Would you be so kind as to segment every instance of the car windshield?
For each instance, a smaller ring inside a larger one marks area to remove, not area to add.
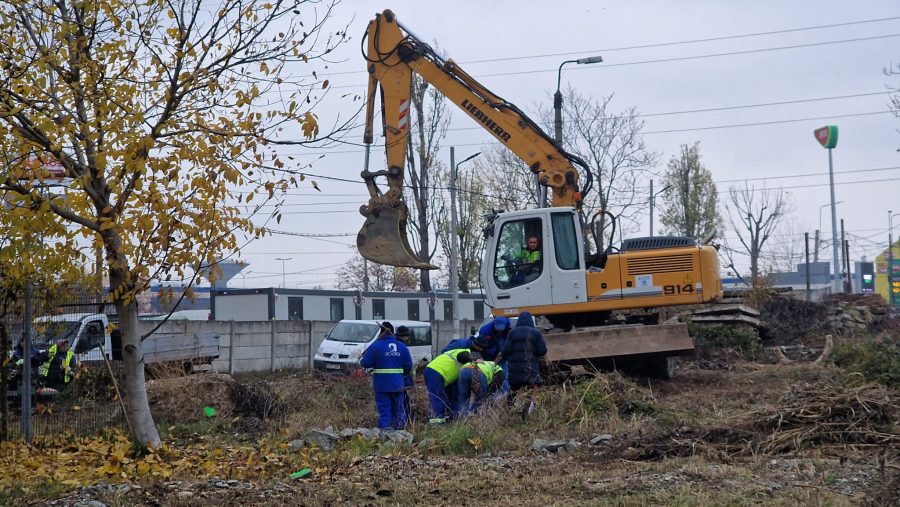
[[[80,327],[81,322],[67,321],[56,321],[54,322],[36,322],[33,329],[32,340],[33,346],[41,350],[47,349],[61,339],[66,339],[72,344]]]
[[[344,342],[361,343],[366,343],[370,341],[380,327],[378,325],[369,323],[349,322],[339,322],[327,336],[327,340]]]

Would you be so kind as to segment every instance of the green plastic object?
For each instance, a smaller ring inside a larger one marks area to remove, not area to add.
[[[216,409],[212,407],[208,406],[207,406],[203,408],[203,412],[206,417],[209,418],[214,417],[217,413]]]
[[[306,477],[310,475],[311,473],[311,469],[309,468],[305,468],[301,470],[296,472],[291,473],[290,476],[291,479],[298,479]]]

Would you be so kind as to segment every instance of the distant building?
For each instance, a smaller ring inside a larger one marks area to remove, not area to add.
[[[875,292],[881,295],[888,301],[888,273],[887,263],[888,251],[886,247],[875,259]],[[900,239],[892,244],[892,264],[893,278],[892,280],[894,297],[893,301],[894,305],[900,305]]]
[[[798,293],[801,297],[805,297],[806,289],[806,263],[797,264],[796,271],[768,274],[769,282],[773,288],[789,289],[793,292]],[[810,300],[819,300],[824,296],[831,293],[831,275],[830,270],[831,264],[827,262],[815,262],[809,264],[810,290]],[[738,277],[727,277],[722,279],[723,290],[750,288]]]
[[[393,292],[305,289],[259,288],[255,289],[216,289],[211,292],[210,301],[213,320],[257,321],[264,320],[313,320],[336,321],[344,319],[395,319],[427,321],[438,320],[453,320],[452,296],[448,293]],[[459,319],[480,321],[490,314],[490,308],[484,303],[482,294],[459,294]]]

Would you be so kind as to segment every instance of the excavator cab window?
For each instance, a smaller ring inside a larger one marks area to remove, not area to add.
[[[579,260],[580,254],[580,246],[578,243],[575,230],[575,215],[570,212],[565,213],[555,213],[551,214],[551,220],[556,261],[559,268],[565,270],[572,270],[581,269]]]
[[[506,222],[502,226],[497,244],[494,269],[494,279],[498,288],[506,289],[530,283],[540,277],[543,270],[543,263],[542,226],[540,218],[531,218]]]

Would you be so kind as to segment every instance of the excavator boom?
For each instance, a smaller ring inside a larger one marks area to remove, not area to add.
[[[580,208],[583,194],[589,186],[590,173],[583,161],[565,151],[532,120],[514,105],[491,92],[450,60],[443,58],[399,23],[391,10],[385,10],[369,23],[366,34],[366,56],[369,74],[364,142],[366,146],[366,164],[361,176],[366,183],[370,196],[369,202],[359,210],[366,220],[357,237],[357,248],[364,258],[384,264],[422,269],[435,269],[433,265],[423,261],[412,250],[405,235],[409,211],[403,201],[404,170],[410,123],[412,73],[416,73],[524,161],[542,184],[552,188],[552,205]],[[380,91],[387,163],[387,170],[368,171],[369,149],[373,141],[374,104],[379,87]],[[578,188],[579,172],[574,165],[581,166],[587,180],[583,189]],[[385,176],[388,190],[382,192],[374,180]]]

